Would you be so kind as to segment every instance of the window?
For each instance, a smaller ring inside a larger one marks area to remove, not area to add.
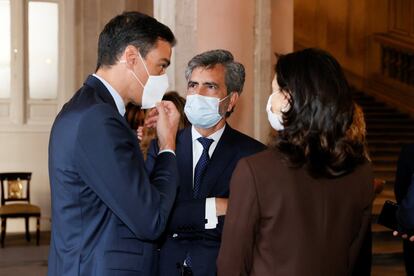
[[[2,99],[10,97],[10,78],[11,74],[10,69],[10,62],[11,58],[10,51],[11,42],[10,21],[10,0],[0,0],[0,35],[2,42],[0,45],[0,98]]]
[[[0,124],[8,126],[13,125],[17,126],[34,125],[49,125],[56,115],[60,97],[59,92],[59,82],[62,72],[60,46],[62,42],[61,21],[59,16],[63,0],[50,0],[46,1],[32,0],[0,0],[0,56]]]
[[[58,80],[58,7],[57,3],[29,1],[28,10],[28,45],[29,85],[29,99],[56,99],[58,86],[57,84]]]

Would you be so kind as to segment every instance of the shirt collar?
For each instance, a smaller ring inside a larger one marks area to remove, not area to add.
[[[220,139],[226,127],[226,123],[222,128],[218,130],[206,138],[209,138],[214,140],[214,142],[218,142]],[[203,136],[196,130],[194,126],[191,127],[192,139],[193,144],[195,140]]]
[[[94,77],[101,81],[108,90],[113,98],[115,102],[117,109],[121,116],[124,116],[126,111],[125,104],[122,99],[118,92],[112,87],[109,83],[99,76],[95,74],[93,74]]]

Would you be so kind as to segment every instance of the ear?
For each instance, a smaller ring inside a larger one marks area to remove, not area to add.
[[[127,65],[130,66],[132,66],[137,63],[137,62],[139,58],[138,54],[139,49],[131,45],[128,45],[125,49],[123,54],[121,60],[125,60]]]
[[[230,95],[230,100],[229,104],[227,108],[227,112],[231,112],[236,104],[238,100],[239,96],[239,93],[235,91],[233,91],[231,97]]]

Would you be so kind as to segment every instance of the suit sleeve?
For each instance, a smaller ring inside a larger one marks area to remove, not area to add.
[[[399,206],[398,213],[397,211],[397,216],[399,224],[402,229],[400,230],[404,233],[408,233],[407,232],[411,235],[412,235],[414,228],[414,176],[411,181],[411,185],[409,186],[407,194]]]
[[[122,222],[126,224],[137,237],[144,240],[154,240],[162,233],[165,228],[169,214],[175,198],[178,174],[176,159],[173,153],[164,153],[158,156],[154,162],[153,173],[150,180],[144,167],[144,162],[136,138],[123,122],[119,116],[114,116],[113,112],[109,107],[102,105],[94,108],[84,115],[79,125],[77,139],[76,156],[81,177],[85,182]]]
[[[205,228],[205,203],[206,199],[198,199],[181,201],[177,199],[173,207],[167,227],[167,232],[172,233],[186,233],[203,231]],[[147,154],[147,158],[145,162],[147,170],[150,174],[152,173],[158,150],[157,140],[152,140]]]
[[[414,170],[414,145],[410,145],[402,148],[399,157],[397,165],[397,169],[396,173],[394,190],[396,198],[398,203],[401,203],[403,199],[406,195],[409,187]]]
[[[399,204],[399,209],[397,213],[397,218],[399,222],[402,232],[410,231],[410,234],[414,228],[414,184],[413,176],[414,170],[414,145],[408,145],[402,148],[397,165],[397,169],[395,181],[395,193],[397,200]]]
[[[177,233],[187,233],[204,231],[206,222],[205,217],[205,205],[206,199],[193,199],[195,200],[177,201],[175,203],[172,211],[170,220],[166,229],[170,232]]]
[[[217,262],[218,275],[224,275],[228,276],[235,275],[249,275],[251,269],[254,244],[259,218],[259,207],[256,187],[253,175],[250,167],[246,159],[242,159],[238,164],[233,174],[230,184],[230,196],[226,219],[225,220],[221,246]]]
[[[157,142],[157,139],[153,139],[150,143],[148,148],[147,155],[145,162],[145,164],[146,170],[148,174],[151,174],[154,168],[155,163],[158,155],[159,149]]]

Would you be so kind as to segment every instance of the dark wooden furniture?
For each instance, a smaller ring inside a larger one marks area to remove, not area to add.
[[[29,217],[36,217],[37,221],[36,232],[36,237],[37,245],[39,245],[40,229],[40,221],[41,211],[39,207],[30,203],[30,182],[32,174],[31,172],[15,172],[11,173],[0,173],[1,193],[0,220],[1,218],[1,247],[4,247],[4,242],[6,234],[6,226],[8,218],[25,218],[26,241],[30,241],[29,224]]]

